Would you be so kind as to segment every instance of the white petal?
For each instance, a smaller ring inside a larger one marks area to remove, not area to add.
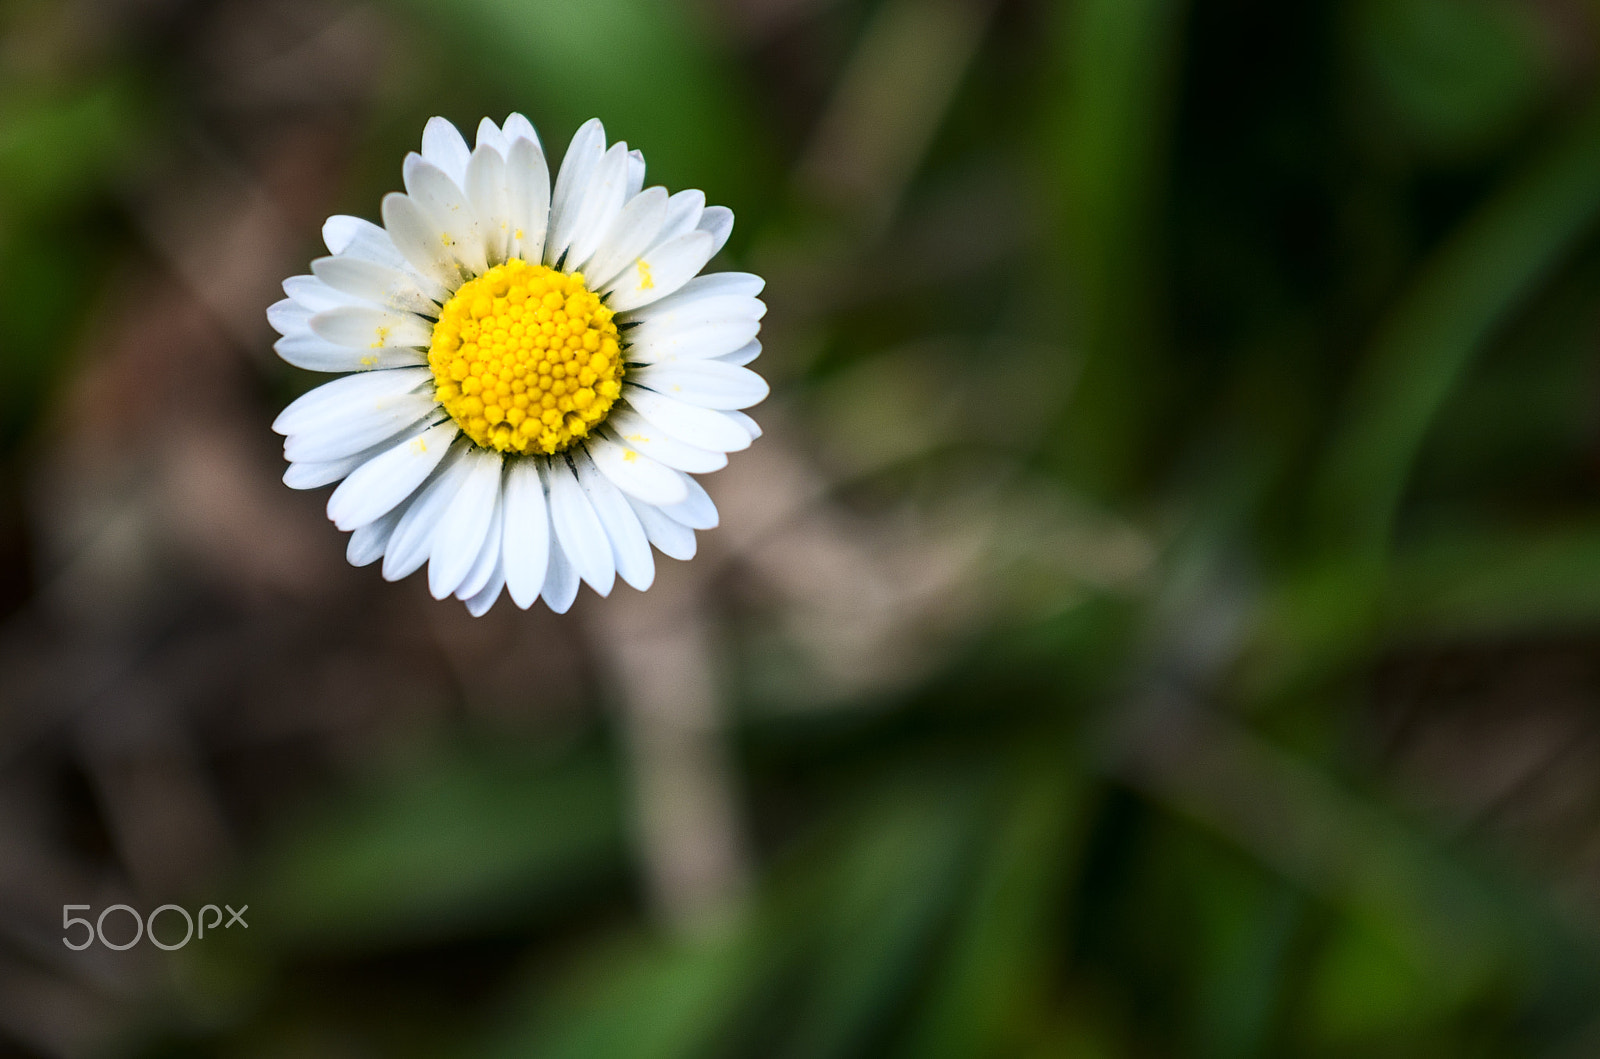
[[[646,163],[642,152],[638,150],[629,151],[629,162],[626,197],[630,199],[640,194],[643,187],[646,174]]]
[[[414,491],[442,461],[459,429],[453,421],[447,420],[406,438],[365,462],[346,478],[330,497],[327,507],[328,516],[340,530],[350,531],[384,516]]]
[[[710,233],[714,238],[713,256],[723,248],[731,235],[734,224],[734,215],[728,208],[720,206],[713,206],[705,208],[697,225],[698,229]]]
[[[658,238],[658,245],[695,231],[705,206],[705,197],[702,191],[695,189],[688,189],[672,195],[669,199],[667,217]]]
[[[640,257],[633,268],[625,269],[609,286],[606,302],[615,312],[624,312],[648,304],[675,292],[697,274],[711,256],[712,238],[708,233],[695,231],[658,245]]]
[[[552,537],[548,567],[545,582],[541,590],[542,597],[551,611],[558,614],[564,614],[569,610],[575,600],[579,584],[579,576],[557,540]]]
[[[480,144],[473,154],[467,173],[467,189],[470,200],[479,220],[486,260],[489,265],[498,265],[506,260],[511,233],[510,209],[505,160],[499,152],[490,146]]]
[[[752,441],[762,436],[763,432],[757,422],[749,415],[741,411],[730,410],[723,413],[731,419],[749,434]]]
[[[504,557],[507,586],[517,606],[525,610],[537,599],[547,574],[550,555],[550,523],[545,492],[534,458],[512,460],[508,468],[505,500]]]
[[[503,126],[503,133],[508,141],[514,142],[518,138],[525,139],[532,142],[542,156],[543,152],[542,143],[530,121],[520,113],[514,112],[508,116]]]
[[[501,484],[502,456],[498,453],[473,448],[465,458],[468,470],[462,485],[434,533],[428,569],[429,589],[436,599],[442,599],[456,592],[473,567],[484,546],[493,518]]]
[[[651,544],[670,558],[685,561],[693,558],[698,548],[694,531],[687,526],[669,517],[656,507],[628,498],[629,503],[638,518]]]
[[[298,490],[306,490],[318,488],[340,480],[371,458],[368,451],[339,460],[323,462],[308,462],[290,463],[282,478],[285,485]]]
[[[684,308],[689,303],[703,299],[734,296],[757,297],[764,290],[765,282],[760,276],[742,272],[716,272],[696,276],[674,294],[627,315],[630,321],[643,321]]]
[[[551,242],[544,251],[547,263],[554,264],[559,261],[563,270],[569,272],[581,271],[598,248],[624,206],[629,161],[625,143],[617,143],[606,152],[584,187],[574,190],[563,214],[552,215]]]
[[[462,135],[452,123],[441,117],[432,117],[426,124],[422,139],[422,157],[441,170],[460,187],[464,187],[467,164],[470,152]]]
[[[500,128],[491,118],[484,117],[477,128],[476,139],[476,147],[481,148],[487,146],[497,151],[503,157],[509,151],[510,141]],[[470,164],[469,166],[469,183],[470,181]]]
[[[636,384],[666,395],[704,408],[726,410],[746,408],[759,403],[768,396],[769,386],[762,377],[749,369],[711,361],[645,365],[629,372],[629,379]]]
[[[288,278],[283,283],[284,292],[297,304],[313,313],[350,304],[357,304],[360,300],[333,288],[315,275],[301,275]]]
[[[406,158],[403,173],[408,195],[432,222],[453,261],[462,280],[473,278],[487,270],[483,233],[478,216],[468,200],[465,188],[465,167],[460,184],[443,170],[414,153]]]
[[[368,448],[383,446],[436,420],[441,411],[430,394],[411,394],[381,402],[376,409],[353,411],[340,421],[290,435],[284,442],[284,457],[295,462],[326,462],[344,458]]]
[[[353,567],[364,567],[382,557],[397,525],[407,509],[407,505],[402,503],[378,520],[358,528],[352,533],[347,548],[347,560]]]
[[[414,572],[430,557],[434,535],[472,467],[465,458],[472,448],[469,442],[458,441],[450,450],[435,476],[410,503],[397,526],[386,550],[382,572],[385,580],[396,581]]]
[[[273,420],[272,429],[279,434],[296,433],[342,417],[349,408],[358,407],[399,395],[412,393],[431,379],[431,373],[426,367],[348,376],[319,385],[293,401]]]
[[[685,289],[628,315],[628,321],[639,334],[649,335],[730,320],[760,321],[766,315],[767,307],[759,298],[744,294],[720,292],[699,286],[698,281],[709,277],[701,276],[691,280]]]
[[[729,317],[707,322],[684,321],[678,324],[640,325],[621,332],[626,344],[625,360],[637,364],[684,362],[707,360],[739,350],[753,340],[760,331],[760,321],[752,318]]]
[[[427,347],[432,341],[432,323],[411,313],[404,313],[363,306],[345,306],[314,314],[309,321],[313,333],[329,342],[354,348],[373,350],[402,347]]]
[[[456,262],[443,240],[443,235],[419,205],[404,193],[392,192],[383,199],[381,208],[385,227],[395,246],[404,256],[407,263],[426,280],[445,291],[454,291],[462,281]]]
[[[743,366],[755,361],[762,351],[762,344],[758,341],[753,341],[731,353],[722,355],[714,359],[720,362],[737,366]]]
[[[426,354],[417,349],[406,347],[392,347],[376,350],[356,348],[335,344],[308,332],[282,337],[273,346],[279,357],[290,364],[307,370],[323,372],[358,372],[426,365]]]
[[[323,223],[322,236],[329,253],[337,255],[343,252],[359,238],[363,225],[381,232],[383,230],[360,218],[348,215],[332,215]]]
[[[710,473],[724,468],[728,461],[725,453],[700,448],[681,442],[652,425],[631,409],[623,407],[615,409],[602,429],[602,435],[626,445],[670,468],[691,473]]]
[[[283,447],[286,457],[293,461],[325,462],[344,458],[397,437],[417,422],[442,414],[428,386],[416,393],[416,376],[428,369],[399,369],[349,375],[320,387],[291,404],[273,425],[288,436]]]
[[[290,464],[283,477],[285,484],[297,489],[311,489],[336,482],[367,462],[387,450],[391,442],[382,443],[341,459],[326,461],[304,461]]]
[[[623,397],[649,423],[681,441],[697,447],[724,452],[740,451],[748,447],[751,440],[746,432],[720,412],[691,405],[636,386],[624,385]]]
[[[574,461],[577,468],[579,483],[602,524],[610,544],[616,573],[627,583],[639,591],[645,591],[653,582],[655,574],[654,562],[647,537],[637,517],[629,506],[625,495],[597,469],[587,453],[581,449],[574,449]]]
[[[631,447],[601,436],[588,440],[588,451],[599,471],[624,492],[645,502],[658,505],[679,503],[686,498],[687,492],[678,476],[670,469],[642,454]]]
[[[504,569],[502,556],[504,517],[504,492],[503,488],[498,491],[488,532],[472,567],[455,593],[458,599],[468,600],[482,592],[495,577],[504,580]]]
[[[632,197],[626,204],[584,270],[587,284],[591,289],[598,288],[615,277],[625,267],[633,264],[656,239],[666,214],[667,194],[664,188],[656,187]]]
[[[562,161],[551,196],[550,207],[549,240],[545,247],[545,263],[552,264],[562,232],[570,233],[571,216],[584,197],[593,175],[605,154],[606,144],[604,128],[598,119],[591,119],[577,130]]]
[[[550,180],[547,162],[535,139],[518,138],[513,140],[507,162],[508,199],[512,229],[508,247],[508,255],[520,257],[532,263],[541,262],[547,239],[550,210]],[[508,131],[512,123],[507,121]]]
[[[673,519],[693,529],[704,530],[714,529],[720,520],[713,502],[700,484],[691,477],[683,475],[690,496],[680,504],[660,507],[662,512]]]
[[[481,617],[489,611],[498,599],[505,585],[504,571],[497,565],[490,579],[482,591],[466,600],[467,609],[473,617]]]
[[[541,472],[545,479],[555,537],[580,577],[602,596],[608,595],[614,584],[615,566],[604,528],[566,460],[558,458],[540,462]]]
[[[268,307],[266,313],[269,324],[282,336],[302,334],[309,330],[309,321],[314,312],[290,298],[285,298],[274,303]]]
[[[326,221],[323,228],[324,241],[331,254],[351,257],[397,268],[407,268],[408,263],[385,229],[362,218],[345,215],[334,215]]]
[[[388,266],[345,255],[318,258],[311,263],[312,271],[328,286],[353,297],[360,298],[391,310],[412,313],[422,316],[437,317],[442,300],[448,297],[443,291],[427,291],[408,269]]]

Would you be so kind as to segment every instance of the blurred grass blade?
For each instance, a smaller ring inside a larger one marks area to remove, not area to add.
[[[447,5],[425,0],[391,0],[415,13],[443,38],[458,44],[457,57],[471,57],[474,74],[486,74],[512,91],[510,96],[540,127],[552,165],[558,164],[566,146],[565,131],[546,126],[553,119],[570,130],[589,117],[601,117],[612,139],[626,139],[645,152],[650,166],[649,183],[707,188],[711,201],[739,206],[763,194],[763,174],[770,165],[769,143],[745,102],[750,98],[687,6],[650,0],[455,0]]]
[[[302,827],[255,878],[261,906],[273,922],[273,936],[331,946],[406,944],[493,922],[523,919],[549,901],[581,894],[598,879],[617,874],[624,860],[623,819],[614,767],[596,754],[584,754],[550,767],[515,756],[463,754],[418,767],[341,805],[335,813]]]
[[[800,871],[772,888],[764,905],[691,937],[619,945],[573,974],[487,1054],[492,1057],[537,1056],[541,1059],[601,1059],[622,1054],[634,1059],[691,1059],[725,1050],[736,1021],[773,1005],[778,972],[787,967],[796,994],[778,1020],[794,1034],[785,1043],[777,1032],[762,1040],[760,1054],[814,1058],[859,1055],[884,1017],[917,981],[927,949],[964,873],[962,854],[971,848],[974,804],[967,797],[896,785],[877,806],[849,819],[842,846],[824,842],[832,857],[804,857]]]
[[[1484,635],[1500,637],[1600,624],[1600,526],[1581,525],[1545,533],[1464,533],[1410,547],[1395,561],[1387,610],[1389,622],[1403,638]]]
[[[978,856],[978,880],[928,995],[922,1002],[923,1014],[898,1054],[919,1059],[961,1059],[968,1056],[1016,1054],[1027,1026],[1042,1020],[1042,1010],[1048,1006],[1048,969],[1054,957],[1053,933],[1065,911],[1052,905],[1066,889],[1083,835],[1087,776],[1075,763],[1052,756],[1018,765],[1023,769]]]
[[[788,928],[820,946],[796,1012],[797,1034],[780,1054],[800,1059],[822,1059],[867,1054],[887,1015],[904,1002],[929,957],[929,948],[966,874],[965,860],[973,845],[976,804],[960,790],[932,790],[919,783],[895,787],[876,810],[866,810],[852,824],[854,847],[846,851],[822,892],[821,906]]]
[[[55,375],[73,362],[68,354],[103,275],[112,265],[104,250],[117,234],[105,223],[86,224],[81,215],[94,208],[150,130],[135,87],[119,78],[66,91],[25,90],[14,85],[0,95],[0,279],[0,317],[6,324],[0,343],[0,439],[20,436],[42,407]]]
[[[1590,107],[1563,136],[1470,217],[1424,267],[1381,326],[1353,387],[1341,425],[1328,454],[1316,502],[1316,521],[1330,548],[1354,547],[1371,556],[1388,546],[1397,509],[1419,448],[1438,411],[1477,356],[1579,239],[1588,233],[1600,211],[1600,107]]]
[[[1512,900],[1395,815],[1343,790],[1313,764],[1280,749],[1234,723],[1174,701],[1149,710],[1149,715],[1130,735],[1123,776],[1172,811],[1214,829],[1271,870],[1382,934],[1409,966],[1428,970],[1435,980],[1428,987],[1458,1003],[1523,963],[1539,942],[1559,941],[1566,932],[1538,903]]]
[[[1355,57],[1413,149],[1419,147],[1446,155],[1467,155],[1519,129],[1548,86],[1548,50],[1539,39],[1544,30],[1532,8],[1486,0],[1358,0],[1347,8],[1352,21]]]
[[[1052,73],[1044,86],[1041,137],[1046,147],[1060,230],[1059,247],[1072,290],[1066,309],[1075,316],[1076,339],[1087,362],[1065,422],[1062,451],[1077,480],[1091,488],[1115,492],[1131,484],[1147,428],[1160,421],[1160,375],[1153,366],[1158,249],[1157,207],[1163,190],[1185,5],[1181,0],[1080,0],[1052,5]]]
[[[574,973],[549,992],[548,998],[492,1047],[480,1053],[488,1059],[675,1059],[713,1054],[738,1013],[750,1004],[752,994],[766,983],[773,955],[746,919],[742,918],[693,938],[657,942],[634,940],[600,948]]]
[[[962,78],[983,40],[985,27],[994,6],[992,0],[890,0],[878,11],[857,45],[852,60],[796,174],[803,190],[857,222],[857,226],[874,233],[890,215],[941,123]]]

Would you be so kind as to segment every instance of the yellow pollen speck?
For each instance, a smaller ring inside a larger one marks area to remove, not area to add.
[[[376,336],[377,340],[370,345],[369,348],[381,348],[385,345],[391,330],[389,327],[379,327],[376,331]]]
[[[435,397],[472,441],[485,448],[519,454],[560,452],[591,433],[605,418],[621,390],[623,360],[618,329],[597,295],[586,289],[581,274],[565,274],[515,258],[462,285],[442,309],[432,337],[428,363],[436,381]],[[541,324],[554,330],[558,310],[563,341],[553,342]],[[640,262],[642,273],[648,281],[648,266]]]
[[[655,286],[651,272],[651,265],[641,258],[636,261],[636,265],[640,278],[638,289],[643,290],[651,289]]]

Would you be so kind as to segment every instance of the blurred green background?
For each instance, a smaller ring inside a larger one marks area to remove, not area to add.
[[[0,14],[0,1051],[24,1057],[779,1057],[1586,1057],[1600,1054],[1600,6],[1584,0],[8,0]],[[720,265],[767,277],[765,437],[707,482],[724,522],[648,593],[585,594],[565,618],[500,606],[484,620],[348,565],[317,494],[286,490],[272,416],[316,380],[275,360],[263,310],[314,255],[326,214],[373,216],[430,114],[471,127],[515,109],[532,117],[553,156],[589,116],[647,154],[652,182],[703,188],[740,222]],[[249,904],[248,924],[173,951],[63,947],[60,906]]]

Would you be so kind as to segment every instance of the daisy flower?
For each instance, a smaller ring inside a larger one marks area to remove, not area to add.
[[[762,279],[746,273],[699,273],[729,238],[734,218],[727,208],[706,205],[703,192],[644,188],[645,159],[622,143],[609,145],[598,119],[577,130],[553,183],[540,140],[526,118],[513,113],[501,127],[484,118],[473,149],[447,120],[433,117],[403,168],[405,190],[382,200],[382,226],[351,216],[332,216],[322,230],[330,255],[283,283],[288,297],[268,309],[279,356],[302,369],[343,374],[292,402],[272,425],[285,439],[286,485],[303,490],[339,482],[326,507],[333,524],[351,534],[346,555],[358,567],[382,560],[383,577],[396,581],[424,567],[434,597],[456,596],[480,616],[505,592],[523,609],[540,597],[558,614],[572,606],[581,580],[606,596],[618,577],[642,591],[654,581],[653,547],[673,559],[693,557],[696,531],[717,525],[716,507],[691,475],[714,471],[761,433],[742,409],[762,401],[769,387],[745,366],[759,354]]]

